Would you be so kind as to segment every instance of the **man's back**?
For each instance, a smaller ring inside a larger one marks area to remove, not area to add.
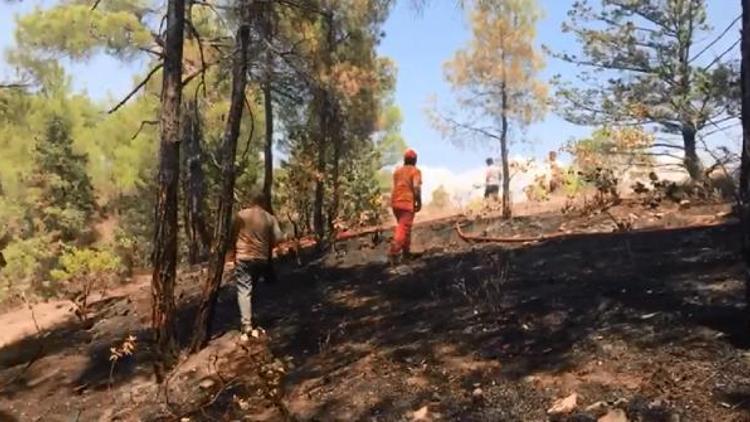
[[[394,173],[393,178],[393,188],[391,196],[392,207],[398,209],[414,211],[415,196],[414,194],[415,188],[419,188],[421,184],[421,172],[414,166],[410,165],[406,165],[398,168]]]
[[[271,256],[272,249],[282,236],[278,223],[275,217],[258,206],[247,208],[238,212],[235,219],[236,241],[236,259],[240,261],[245,261],[268,260]]]
[[[486,170],[486,185],[494,186],[498,186],[502,179],[502,171],[499,166],[493,164],[488,166]]]

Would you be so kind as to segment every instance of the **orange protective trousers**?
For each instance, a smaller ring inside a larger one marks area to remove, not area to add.
[[[395,256],[401,253],[410,253],[411,232],[415,217],[415,211],[399,209],[394,208],[393,211],[397,221],[397,225],[395,229],[390,251],[390,256]]]

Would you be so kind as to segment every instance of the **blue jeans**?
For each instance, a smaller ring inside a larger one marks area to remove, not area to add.
[[[267,261],[239,261],[235,269],[235,274],[238,304],[241,317],[241,326],[244,333],[252,329],[252,298],[253,288],[260,277],[268,277],[271,272],[271,264]]]

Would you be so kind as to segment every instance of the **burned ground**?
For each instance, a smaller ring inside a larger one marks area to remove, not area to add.
[[[583,234],[534,244],[467,244],[458,239],[451,219],[418,226],[414,245],[426,251],[421,258],[392,269],[384,263],[385,244],[365,237],[339,244],[337,253],[303,267],[280,265],[278,284],[258,286],[257,319],[269,334],[243,348],[235,343],[237,318],[231,285],[223,289],[215,341],[202,355],[183,363],[172,380],[170,407],[151,380],[148,348],[144,343],[133,358],[120,361],[110,380],[109,348],[130,333],[147,342],[148,284],[99,303],[97,322],[87,331],[71,320],[52,327],[43,339],[31,335],[0,349],[2,387],[0,405],[7,417],[22,420],[168,419],[217,420],[245,415],[251,420],[520,420],[595,420],[611,409],[622,408],[631,421],[750,420],[750,367],[746,355],[747,340],[738,226],[726,216],[726,207],[697,207],[646,213],[628,205],[611,210],[616,219],[630,218],[647,231],[612,233],[612,218],[606,215],[574,219],[550,214],[516,219],[511,223],[486,218],[464,228],[477,234],[502,235],[572,232]],[[181,275],[181,319],[186,338],[201,275],[194,271]],[[546,414],[555,400],[577,393],[577,407],[564,416]]]

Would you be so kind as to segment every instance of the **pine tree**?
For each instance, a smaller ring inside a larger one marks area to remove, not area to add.
[[[86,172],[87,156],[74,152],[69,122],[59,116],[53,116],[48,121],[44,139],[37,144],[34,152],[35,170],[30,185],[35,188],[36,217],[40,220],[45,230],[54,234],[67,241],[75,239],[85,231],[86,224],[95,210],[95,200],[91,182]]]
[[[457,52],[452,60],[446,63],[446,77],[458,93],[458,101],[464,111],[464,115],[457,119],[448,115],[433,113],[432,118],[435,125],[458,143],[471,138],[481,142],[499,142],[504,176],[510,175],[509,149],[508,135],[510,126],[523,127],[542,117],[545,111],[546,99],[546,86],[536,77],[543,66],[541,56],[535,47],[536,27],[540,14],[535,0],[503,0],[492,2],[478,2],[471,15],[473,38],[467,47]],[[511,217],[509,177],[503,177],[503,217]]]
[[[649,1],[645,0],[608,0],[595,7],[588,1],[576,1],[569,13],[569,20],[563,24],[563,31],[572,33],[580,43],[581,54],[557,53],[557,57],[582,68],[575,76],[576,82],[558,80],[559,109],[567,120],[581,125],[639,125],[655,128],[663,133],[681,138],[681,143],[670,140],[653,146],[683,153],[683,166],[693,180],[700,180],[706,177],[698,151],[701,133],[705,128],[718,127],[735,118],[738,103],[734,64],[727,57],[734,47],[715,57],[709,57],[709,47],[700,48],[700,40],[711,39],[711,28],[707,23],[706,0]],[[725,32],[706,45],[710,46],[721,40]]]

